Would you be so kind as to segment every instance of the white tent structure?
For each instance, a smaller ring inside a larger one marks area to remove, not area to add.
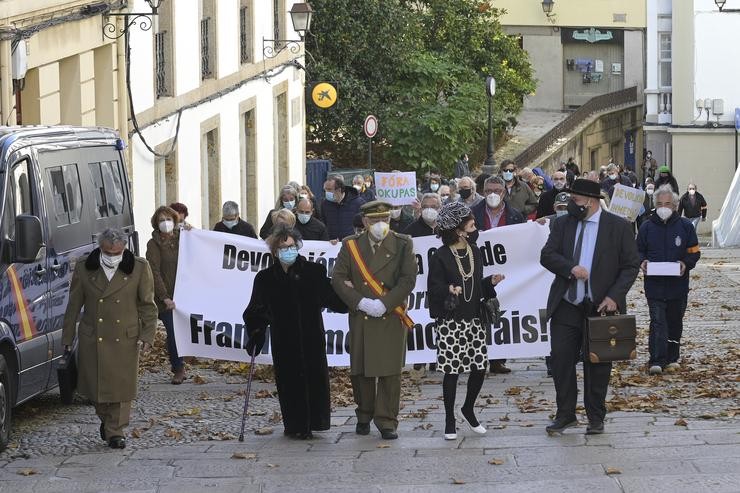
[[[712,245],[716,247],[727,247],[740,246],[740,166],[736,171],[733,180],[726,196],[718,219],[714,220],[712,224]]]

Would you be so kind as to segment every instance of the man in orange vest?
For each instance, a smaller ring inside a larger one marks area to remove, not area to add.
[[[406,313],[405,302],[416,284],[417,267],[411,237],[391,231],[389,226],[391,205],[379,200],[362,205],[364,232],[344,238],[332,275],[332,287],[349,308],[349,330],[351,375],[357,418],[356,433],[366,436],[370,431],[370,420],[374,422],[384,439],[397,439],[398,414],[400,409],[400,374],[405,362],[406,339],[408,330],[414,325]]]

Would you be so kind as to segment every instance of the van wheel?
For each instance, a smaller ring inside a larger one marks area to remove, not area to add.
[[[10,436],[12,407],[10,380],[8,368],[4,356],[0,354],[0,451],[5,450],[8,445]]]

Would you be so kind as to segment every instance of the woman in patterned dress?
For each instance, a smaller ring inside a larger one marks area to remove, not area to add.
[[[428,280],[428,290],[430,315],[436,322],[437,348],[437,369],[444,373],[443,384],[443,394],[446,417],[445,440],[457,439],[454,408],[458,378],[461,373],[469,372],[466,396],[460,412],[472,431],[478,434],[485,434],[486,428],[479,423],[474,414],[474,405],[483,383],[488,363],[485,328],[481,325],[480,316],[481,300],[496,297],[494,285],[503,280],[502,274],[483,278],[483,265],[480,251],[476,245],[478,234],[472,213],[466,205],[457,202],[445,205],[440,209],[437,221],[437,232],[442,241],[443,245],[430,260]],[[452,300],[456,300],[456,307],[450,307]]]

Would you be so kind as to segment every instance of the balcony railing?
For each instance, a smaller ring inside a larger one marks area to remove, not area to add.
[[[242,7],[239,14],[240,34],[240,60],[242,64],[247,63],[251,61],[251,48],[250,39],[248,11],[247,7]]]
[[[660,89],[645,90],[646,108],[646,122],[654,124],[672,124],[672,90],[669,88],[664,88]]]
[[[155,63],[156,85],[156,97],[161,97],[170,95],[167,77],[167,67],[166,52],[167,32],[165,31],[162,31],[155,33]]]
[[[527,166],[544,153],[560,139],[564,138],[574,130],[592,115],[606,110],[627,104],[639,102],[636,85],[625,89],[597,96],[589,100],[520,154],[514,158],[514,162],[520,167]]]
[[[206,79],[213,76],[213,70],[211,66],[210,45],[210,18],[207,17],[200,20],[201,33],[201,78]]]

